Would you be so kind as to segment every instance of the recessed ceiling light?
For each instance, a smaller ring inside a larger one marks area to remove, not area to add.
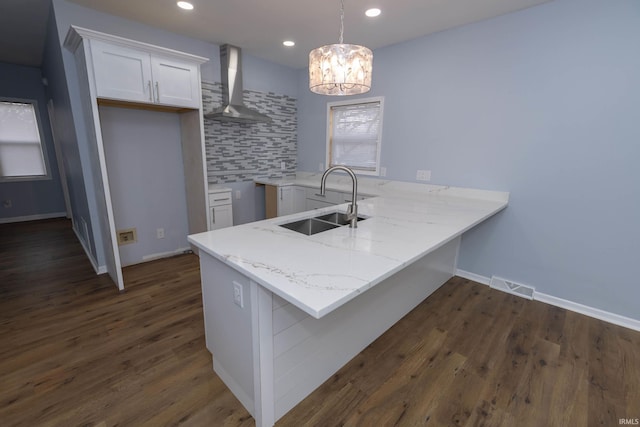
[[[381,10],[377,8],[372,8],[367,10],[366,9],[365,15],[369,17],[376,17],[380,15],[381,14]]]
[[[185,10],[193,10],[194,8],[193,4],[189,2],[185,1],[178,1],[177,4],[177,6]]]
[[[295,42],[290,40],[285,40],[284,42],[283,40],[283,45],[287,47],[293,47],[295,44]]]

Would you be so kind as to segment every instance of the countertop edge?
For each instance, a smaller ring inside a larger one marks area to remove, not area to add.
[[[444,245],[457,238],[470,229],[506,208],[508,204],[506,200],[495,208],[446,238],[441,240],[436,244],[426,248],[408,260],[400,263],[375,279],[369,282],[361,288],[353,291],[343,296],[327,306],[319,310],[314,309],[298,299],[283,291],[279,288],[262,279],[240,265],[229,260],[229,256],[220,254],[212,250],[199,240],[197,236],[206,234],[207,232],[188,236],[188,241],[202,251],[242,274],[258,284],[264,287],[313,317],[318,319],[326,315],[345,304],[354,298],[375,286],[379,283]],[[335,206],[322,209],[295,214],[294,215],[302,219],[314,216],[325,211],[329,212],[335,210]],[[274,222],[275,218],[267,221]]]

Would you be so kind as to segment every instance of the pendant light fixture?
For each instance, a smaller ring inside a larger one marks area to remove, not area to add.
[[[309,55],[309,87],[312,92],[324,95],[335,95],[339,96],[367,93],[371,87],[373,54],[371,50],[364,46],[348,44],[343,44],[344,22],[344,0],[341,0],[341,12],[339,44],[334,44],[322,46],[311,51]]]

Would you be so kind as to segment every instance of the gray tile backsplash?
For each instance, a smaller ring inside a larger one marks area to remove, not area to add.
[[[204,119],[204,125],[208,178],[209,183],[218,184],[249,181],[258,176],[268,176],[274,178],[295,174],[297,158],[297,114],[296,99],[283,95],[244,90],[244,99],[245,105],[271,117],[273,123],[259,123],[245,124],[222,122],[208,119]],[[221,106],[221,83],[202,82],[203,109],[205,113]],[[286,169],[281,171],[281,161],[286,162]]]

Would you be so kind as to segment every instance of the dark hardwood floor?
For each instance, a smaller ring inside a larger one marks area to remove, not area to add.
[[[106,276],[96,276],[66,219],[0,225],[0,426],[254,426],[253,419],[212,371],[211,357],[205,347],[198,262],[197,256],[187,255],[125,268],[126,293],[121,294]],[[640,419],[640,333],[540,303],[521,299],[460,278],[452,279],[360,354],[278,422],[276,426],[621,426],[620,419]]]

